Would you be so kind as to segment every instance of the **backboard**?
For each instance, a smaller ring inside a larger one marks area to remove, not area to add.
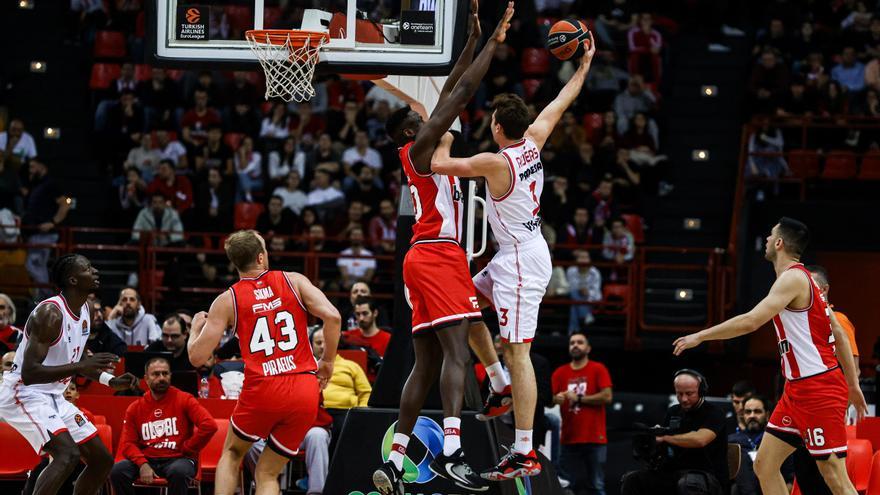
[[[226,2],[207,0],[149,0],[146,21],[148,49],[156,64],[165,67],[220,69],[256,65],[256,60],[245,39],[245,31],[252,29],[304,29],[329,32],[331,39],[322,49],[317,71],[356,74],[399,74],[429,76],[448,74],[466,40],[469,1],[465,0],[394,0],[387,2],[372,0],[233,0]]]

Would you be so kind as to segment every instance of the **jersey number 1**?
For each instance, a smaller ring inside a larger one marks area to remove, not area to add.
[[[275,314],[274,323],[276,325],[282,324],[279,328],[280,335],[287,338],[284,340],[274,340],[271,335],[269,329],[268,317],[264,316],[260,317],[255,324],[251,339],[249,344],[250,352],[253,354],[263,351],[266,356],[270,356],[274,351],[277,343],[278,349],[285,352],[294,349],[298,343],[293,315],[286,311],[281,311]]]

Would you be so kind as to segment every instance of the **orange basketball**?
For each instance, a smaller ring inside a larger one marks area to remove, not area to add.
[[[586,26],[582,21],[573,19],[566,19],[556,22],[551,28],[547,40],[547,47],[554,56],[561,60],[565,60],[581,57],[591,40],[589,32]]]

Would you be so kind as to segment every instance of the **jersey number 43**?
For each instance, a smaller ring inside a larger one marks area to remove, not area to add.
[[[279,331],[274,334],[283,337],[277,341],[273,338],[269,328],[269,317],[263,316],[258,319],[255,325],[249,344],[249,348],[252,355],[262,351],[266,357],[273,354],[276,347],[283,352],[289,351],[295,348],[298,343],[298,337],[296,333],[295,325],[293,316],[287,311],[280,311],[274,315],[274,324]]]

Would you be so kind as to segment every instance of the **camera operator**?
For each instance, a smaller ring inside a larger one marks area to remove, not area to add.
[[[674,388],[679,404],[669,407],[663,425],[672,433],[655,437],[658,449],[665,452],[665,461],[654,464],[651,468],[627,473],[622,480],[621,495],[652,495],[656,494],[699,495],[719,495],[729,492],[728,467],[726,454],[727,446],[725,427],[725,415],[720,408],[704,400],[708,390],[706,379],[696,371],[684,369],[674,373]]]

